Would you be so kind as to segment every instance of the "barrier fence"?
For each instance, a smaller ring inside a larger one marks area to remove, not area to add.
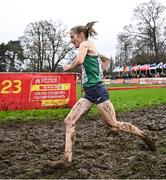
[[[166,78],[164,77],[162,78],[139,78],[123,79],[113,79],[109,80],[111,84],[145,84],[149,85],[152,84],[166,84]],[[108,79],[107,82],[108,84]]]
[[[63,107],[71,107],[75,104],[76,100],[76,73],[0,73],[0,110],[14,110],[35,109],[39,109]]]
[[[72,107],[76,102],[76,85],[77,73],[0,73],[0,110],[13,110],[36,109],[57,108]],[[106,79],[104,84],[148,84],[146,85],[153,84],[166,84],[166,78],[134,78],[130,79]]]

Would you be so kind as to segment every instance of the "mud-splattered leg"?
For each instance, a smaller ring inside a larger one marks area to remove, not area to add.
[[[66,126],[66,132],[65,149],[65,157],[66,157],[68,161],[72,161],[72,150],[75,138],[75,125],[76,123],[83,114],[85,113],[91,108],[92,104],[91,102],[84,98],[81,98],[74,106],[71,110],[67,117],[66,118],[64,122],[65,122]]]
[[[104,102],[99,104],[98,106],[97,104],[97,107],[101,115],[103,120],[110,126],[113,131],[124,131],[135,135],[143,139],[144,137],[144,133],[140,129],[133,125],[129,123],[125,122],[120,122],[116,120],[116,116],[114,108],[112,104],[109,100],[108,100]]]
[[[43,172],[50,172],[55,170],[56,169],[60,169],[69,168],[72,164],[72,151],[74,143],[75,137],[75,125],[76,123],[82,115],[88,111],[91,107],[93,103],[92,103],[86,99],[85,98],[81,98],[74,106],[71,110],[70,112],[66,118],[64,122],[65,122],[66,126],[66,131],[65,148],[65,153],[63,157],[60,160],[56,161],[52,161],[48,160],[44,165],[42,169]]]
[[[124,122],[120,122],[116,120],[116,116],[114,108],[112,104],[109,100],[106,101],[97,105],[97,107],[100,113],[102,118],[110,127],[113,131],[124,131],[135,135],[142,139],[149,147],[151,151],[155,151],[155,145],[154,143],[149,136],[148,136],[142,131],[138,128],[130,123]]]

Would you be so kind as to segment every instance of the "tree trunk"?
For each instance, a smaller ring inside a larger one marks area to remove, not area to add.
[[[10,58],[10,61],[9,72],[14,72],[15,70],[15,55],[17,54],[14,53],[12,58]]]

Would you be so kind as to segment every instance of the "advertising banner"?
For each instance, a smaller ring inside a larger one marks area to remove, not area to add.
[[[111,79],[111,84],[123,84],[124,83],[124,79]]]
[[[76,100],[76,73],[0,73],[0,110],[12,110],[35,109],[41,109],[63,107],[71,107],[75,104]]]
[[[140,78],[140,84],[166,84],[166,78],[162,77],[160,78]]]
[[[124,79],[124,84],[139,84],[139,80],[141,79],[137,78],[132,78],[130,79]]]

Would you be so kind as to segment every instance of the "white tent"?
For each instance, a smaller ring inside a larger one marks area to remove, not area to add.
[[[115,72],[121,72],[119,71],[120,67],[119,66],[117,67],[112,71]]]

